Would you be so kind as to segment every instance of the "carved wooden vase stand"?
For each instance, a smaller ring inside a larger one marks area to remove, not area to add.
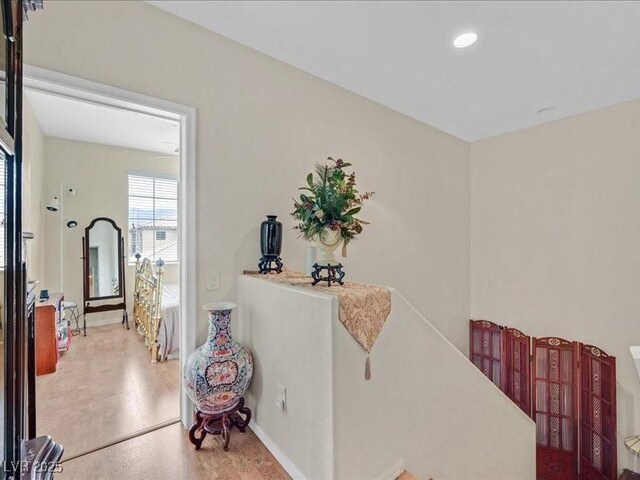
[[[223,440],[223,447],[226,452],[230,441],[231,429],[235,426],[240,432],[244,433],[246,428],[250,421],[251,417],[251,412],[249,408],[244,405],[244,398],[240,398],[237,404],[225,412],[219,413],[213,413],[203,412],[197,409],[194,413],[195,422],[191,427],[189,431],[189,438],[196,450],[200,449],[203,441],[207,434],[216,435],[221,435]],[[243,419],[242,415],[246,416]]]
[[[189,430],[189,438],[198,451],[207,434],[222,436],[225,451],[228,447],[232,428],[236,427],[240,432],[244,432],[251,418],[251,410],[245,405],[244,394],[250,383],[253,371],[253,366],[251,353],[232,339],[229,327],[232,309],[237,305],[227,302],[222,302],[202,306],[209,312],[210,329],[207,341],[189,356],[185,365],[184,378],[185,390],[195,405],[194,423]]]

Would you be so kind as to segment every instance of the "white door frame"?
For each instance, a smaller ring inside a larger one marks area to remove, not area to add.
[[[180,121],[180,256],[180,372],[184,370],[184,364],[188,356],[196,348],[197,324],[198,316],[196,312],[197,291],[196,284],[196,173],[196,112],[195,108],[49,70],[29,65],[24,65],[24,87],[95,104],[145,113]],[[180,374],[180,418],[185,428],[188,428],[192,420],[193,405],[186,394]]]

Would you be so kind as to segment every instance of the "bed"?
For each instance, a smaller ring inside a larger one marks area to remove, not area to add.
[[[179,349],[180,314],[179,293],[179,284],[165,284],[163,280],[164,269],[162,260],[153,263],[147,257],[140,261],[140,255],[136,255],[134,302],[133,310],[134,324],[138,333],[145,338],[145,344],[150,350],[152,363],[176,357]]]

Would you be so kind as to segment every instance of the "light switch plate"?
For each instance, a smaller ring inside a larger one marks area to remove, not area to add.
[[[221,284],[220,276],[220,272],[218,271],[210,271],[212,272],[207,272],[206,277],[206,286],[207,290],[216,290],[220,289],[220,282]]]

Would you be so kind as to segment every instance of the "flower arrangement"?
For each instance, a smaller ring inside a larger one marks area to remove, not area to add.
[[[356,187],[355,173],[348,173],[344,170],[352,165],[340,159],[335,160],[328,156],[328,163],[316,165],[315,173],[309,173],[306,179],[307,185],[299,188],[302,192],[298,200],[294,200],[294,210],[291,214],[299,223],[293,228],[299,231],[302,237],[309,241],[324,240],[331,230],[343,241],[343,248],[363,230],[363,226],[369,223],[355,216],[360,212],[363,202],[371,198],[374,192],[359,193]]]

